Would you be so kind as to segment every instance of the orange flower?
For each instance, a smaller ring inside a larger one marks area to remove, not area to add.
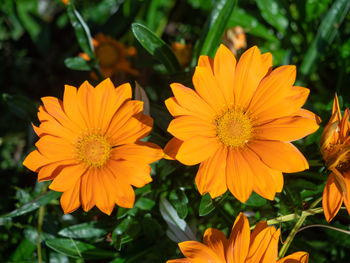
[[[224,44],[235,54],[237,53],[237,51],[243,48],[245,49],[247,45],[246,40],[246,36],[243,28],[239,26],[236,26],[225,30],[224,34],[222,39]]]
[[[169,125],[168,130],[175,137],[164,147],[168,157],[175,158],[186,165],[193,165],[201,163],[195,180],[199,191],[202,195],[209,191],[212,199],[224,193],[228,188],[235,197],[242,202],[246,202],[253,190],[260,195],[273,201],[276,192],[281,192],[283,185],[283,179],[282,172],[292,173],[308,169],[308,163],[302,154],[290,142],[302,138],[318,129],[315,115],[311,112],[301,108],[308,97],[309,90],[303,87],[293,86],[296,75],[296,66],[282,66],[272,71],[272,55],[268,53],[262,55],[257,47],[252,47],[243,54],[236,66],[236,60],[232,53],[222,44],[218,50],[214,60],[206,56],[201,56],[193,77],[195,91],[178,83],[171,84],[174,97],[170,98],[165,102],[168,109],[175,118]]]
[[[176,56],[181,66],[184,67],[188,66],[190,62],[192,54],[192,45],[188,44],[183,44],[179,42],[174,42],[173,44],[172,42],[171,48],[174,53]]]
[[[69,0],[62,0],[60,1],[66,5],[70,4],[69,3]]]
[[[130,62],[125,58],[136,55],[136,50],[133,46],[128,48],[122,43],[117,41],[110,37],[100,33],[93,39],[93,43],[95,50],[95,54],[99,62],[100,67],[102,72],[105,77],[112,77],[115,73],[119,71],[129,73],[133,75],[137,75],[138,71],[132,68]],[[86,60],[90,60],[89,56],[85,52],[78,55]]]
[[[96,205],[103,213],[111,214],[115,204],[128,208],[133,207],[135,196],[132,186],[141,187],[152,181],[149,164],[162,157],[162,150],[156,144],[141,141],[152,129],[153,121],[151,117],[142,114],[143,103],[141,101],[131,100],[131,86],[127,83],[115,88],[110,79],[106,79],[94,88],[86,81],[77,89],[69,85],[65,86],[63,102],[55,97],[42,97],[43,106],[39,107],[38,117],[41,123],[39,127],[33,126],[36,133],[40,138],[36,145],[37,149],[30,153],[22,163],[29,169],[38,173],[38,181],[44,181],[53,180],[49,188],[56,191],[63,192],[61,199],[61,205],[65,213],[73,212],[81,205],[86,212]]]
[[[331,172],[327,181],[323,194],[323,208],[326,219],[329,223],[333,219],[338,212],[344,200],[344,202],[350,216],[350,147],[349,124],[349,108],[346,109],[342,118],[338,100],[336,93],[335,95],[331,118],[325,127],[321,139],[321,151],[327,167]]]
[[[252,233],[250,233],[249,223],[244,214],[240,213],[233,226],[232,231],[228,240],[222,232],[214,228],[210,228],[205,231],[203,240],[203,244],[196,241],[186,241],[179,244],[179,248],[186,258],[170,260],[166,263],[208,263],[212,262],[219,263],[277,263],[308,263],[308,253],[304,252],[297,252],[281,259],[277,261],[278,251],[278,242],[280,235],[280,229],[277,230],[273,227],[269,227],[265,221],[258,223]]]

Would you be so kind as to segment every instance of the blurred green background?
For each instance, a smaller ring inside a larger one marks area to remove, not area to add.
[[[149,139],[163,146],[172,137],[165,131],[171,119],[163,101],[171,95],[169,83],[179,82],[190,87],[194,67],[200,54],[214,56],[225,30],[239,25],[244,31],[247,48],[257,44],[261,52],[272,52],[275,66],[293,64],[297,66],[297,85],[308,87],[311,91],[306,107],[322,117],[324,126],[329,119],[334,93],[338,93],[343,110],[350,105],[350,0],[247,0],[243,1],[225,0],[78,0],[68,7],[59,0],[0,0],[0,177],[0,262],[38,262],[38,224],[43,223],[40,233],[40,244],[43,262],[164,262],[168,259],[182,257],[175,241],[185,240],[191,234],[184,228],[189,226],[200,241],[206,227],[214,227],[229,233],[235,218],[240,211],[245,211],[252,225],[259,221],[305,210],[311,202],[321,196],[328,175],[319,152],[319,141],[322,130],[296,143],[310,163],[310,171],[285,176],[285,188],[272,203],[254,194],[244,205],[227,193],[213,201],[207,195],[202,198],[195,188],[194,177],[198,167],[186,167],[175,161],[162,160],[153,165],[153,183],[136,190],[136,205],[131,209],[116,208],[110,218],[94,208],[88,214],[79,209],[70,215],[64,215],[57,199],[59,194],[52,192],[45,193],[48,183],[36,183],[36,175],[22,166],[22,161],[33,148],[36,139],[30,123],[38,123],[36,112],[42,96],[54,96],[62,98],[64,84],[78,86],[86,79],[94,85],[99,82],[98,57],[87,62],[76,56],[82,52],[93,52],[89,49],[90,37],[102,33],[137,49],[137,54],[128,61],[138,74],[118,72],[111,77],[116,85],[129,81],[134,88],[136,80],[145,92],[150,104],[150,113],[156,122]],[[310,262],[350,262],[350,239],[348,235],[324,228],[311,228],[298,233],[287,254],[300,250],[310,252]],[[170,47],[175,41],[188,45],[188,64],[180,66]],[[342,209],[330,225],[345,230],[350,230],[350,216]],[[322,213],[308,218],[304,224],[327,224]],[[286,238],[295,221],[282,224],[282,239]],[[171,230],[168,226],[172,221],[177,226]],[[246,49],[237,50],[237,57]]]

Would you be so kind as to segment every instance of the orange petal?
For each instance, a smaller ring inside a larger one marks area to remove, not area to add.
[[[80,196],[80,189],[81,181],[79,180],[77,180],[74,186],[70,189],[64,192],[61,197],[60,202],[63,210],[65,214],[71,213],[77,209],[81,205]]]
[[[226,163],[226,178],[227,186],[230,191],[237,199],[243,203],[247,201],[250,196],[252,192],[253,186],[253,178],[254,176],[250,167],[246,160],[244,158],[241,151],[233,148],[229,148]]]
[[[261,112],[264,112],[267,108],[277,104],[287,97],[295,81],[296,73],[296,66],[286,65],[288,66],[282,66],[275,69],[267,76],[262,80],[253,97],[249,106],[248,110],[259,116]]]
[[[114,133],[109,135],[110,137],[111,135],[112,145],[114,146],[126,144],[131,144],[147,136],[151,130],[153,126],[153,120],[150,116],[144,115],[141,113],[134,116],[128,120],[122,128],[118,130],[114,130]]]
[[[341,120],[341,112],[339,104],[339,102],[336,92],[334,98],[333,102],[332,111],[332,115],[336,113],[337,118],[335,119],[339,121]]]
[[[249,223],[246,217],[243,213],[240,213],[235,221],[230,235],[229,242],[226,252],[227,263],[245,263],[246,258],[248,254],[250,239],[250,232]]]
[[[225,263],[227,262],[221,260],[220,256],[215,253],[215,251],[214,251],[207,246],[203,244],[196,241],[186,241],[178,244],[181,251],[185,256],[193,262],[197,263],[204,262],[210,262]]]
[[[258,48],[255,46],[243,53],[238,62],[237,65],[234,78],[234,90],[235,104],[239,106],[244,109],[248,106],[260,82],[267,73],[268,68],[264,67],[261,54]]]
[[[111,137],[116,136],[113,134],[120,132],[123,128],[133,116],[142,112],[143,106],[143,102],[139,101],[132,100],[125,102],[119,109],[114,117],[110,123],[107,132],[105,133],[111,136]]]
[[[273,63],[273,58],[271,53],[269,52],[265,52],[267,53],[262,54],[262,56],[261,56],[264,67],[267,68],[267,74],[268,74],[272,71]]]
[[[234,86],[234,77],[236,65],[236,60],[234,54],[224,45],[222,43],[216,53],[214,61],[214,72],[215,78],[224,96],[227,105],[233,105],[234,101],[234,96],[233,92]]]
[[[212,58],[205,55],[201,55],[199,58],[198,62],[198,66],[203,67],[205,67],[211,69],[213,72],[214,66],[214,60]]]
[[[307,161],[305,158],[295,146],[290,143],[285,142],[273,141],[264,141],[254,140],[249,143],[248,147],[253,150],[266,165],[273,169],[284,172],[289,173],[299,172],[309,168]]]
[[[193,115],[199,118],[198,114],[196,114],[187,109],[186,109],[181,106],[180,106],[175,97],[172,97],[165,100],[165,104],[168,110],[172,116],[176,117],[184,115]],[[205,118],[204,119],[205,121]]]
[[[149,165],[145,163],[142,164],[123,160],[117,160],[119,161],[112,160],[108,160],[108,168],[112,171],[118,184],[121,180],[124,184],[133,185],[137,187],[142,187],[148,183],[152,181],[152,179],[150,175],[151,169]]]
[[[227,152],[227,147],[222,146],[217,149],[217,151],[206,160],[201,163],[195,179],[196,184],[199,192],[203,195],[208,192],[212,198],[216,198],[226,192],[227,188],[226,183],[226,177],[225,173]]]
[[[347,190],[346,193],[343,193],[344,203],[349,215],[350,215],[350,173],[348,170],[345,174],[344,172],[344,179],[346,186]]]
[[[84,129],[87,125],[87,124],[80,112],[78,107],[77,100],[78,100],[77,95],[77,90],[74,86],[65,85],[65,87],[63,99],[63,104],[64,110],[68,117],[77,124],[80,128]]]
[[[66,191],[71,188],[75,185],[77,180],[84,174],[87,169],[87,168],[82,165],[77,164],[79,165],[66,166],[59,172],[49,187],[51,189],[58,192],[62,192]]]
[[[64,111],[62,101],[57,98],[53,97],[42,97],[41,99],[43,103],[45,111],[50,115],[56,119],[60,124],[68,129],[70,129],[72,132],[79,133],[80,130],[78,125],[70,119],[68,117]]]
[[[168,142],[164,148],[165,157],[164,157],[165,159],[174,160],[176,159],[176,154],[177,156],[178,151],[181,146],[183,142],[183,141],[180,140],[174,137]]]
[[[316,118],[312,119],[307,118],[299,116],[289,116],[273,120],[267,123],[254,127],[254,129],[256,132],[256,138],[259,139],[286,141],[293,141],[298,140],[316,131],[319,127],[317,123]]]
[[[122,145],[112,149],[110,155],[111,158],[116,160],[121,159],[125,159],[133,162],[142,163],[152,163],[162,158],[163,156],[163,152],[161,148],[157,145],[153,143],[149,142],[138,142],[134,144],[128,144]]]
[[[283,99],[277,100],[275,99],[271,100],[259,108],[253,109],[256,111],[249,109],[253,112],[256,119],[256,123],[264,123],[270,120],[286,116],[294,115],[298,115],[299,110],[305,103],[308,97],[310,90],[302,87],[294,86],[287,93],[280,96]],[[280,91],[283,92],[284,90]]]
[[[278,229],[272,236],[263,256],[260,262],[263,263],[268,263],[275,262],[278,257],[278,245],[280,234],[280,229]]]
[[[93,189],[96,205],[96,207],[100,209],[104,214],[110,215],[112,212],[114,208],[115,203],[115,199],[113,194],[111,194],[108,188],[110,183],[110,180],[105,180],[106,176],[105,176],[101,174],[103,173],[100,172],[96,173],[93,179],[94,179],[94,185]]]
[[[195,117],[201,118],[205,120],[214,120],[216,116],[216,113],[195,91],[182,85],[178,83],[172,83],[170,86],[178,104],[184,108],[192,112]]]
[[[276,231],[273,226],[268,227],[265,220],[257,224],[252,233],[251,238],[248,256],[245,263],[267,262],[266,259],[270,257],[265,257],[265,253],[268,253],[267,256],[275,255],[275,257],[268,263],[276,261],[277,257],[278,249],[277,244],[278,246],[278,239],[280,234],[280,230]]]
[[[23,165],[29,169],[34,172],[38,172],[38,169],[47,164],[50,163],[50,160],[44,156],[38,151],[36,150],[34,150],[27,156],[23,162]]]
[[[69,161],[63,160],[65,161],[61,161],[50,163],[40,168],[38,172],[38,180],[39,182],[53,180],[63,168],[67,166],[76,165],[76,162]]]
[[[308,263],[309,258],[309,254],[306,252],[296,252],[283,258],[277,261],[277,263]]]
[[[204,121],[196,117],[192,116],[181,116],[172,120],[170,123],[167,131],[179,139],[184,141],[193,137],[197,136],[208,137],[212,138],[216,136],[216,129],[215,125],[207,121]]]
[[[75,159],[74,152],[75,149],[72,144],[66,142],[66,141],[56,137],[48,135],[46,135],[39,139],[39,140],[36,144],[36,146],[41,154],[46,157],[52,162],[64,160],[71,160]]]
[[[185,258],[180,258],[182,259],[175,259],[166,261],[166,263],[192,263],[189,259]]]
[[[252,172],[253,176],[252,180],[253,184],[253,190],[261,196],[270,200],[274,200],[275,195],[276,191],[281,192],[283,185],[283,176],[281,172],[272,169],[265,165],[255,153],[248,148],[244,151],[242,151],[242,155],[248,164]]]
[[[228,241],[225,236],[224,233],[214,228],[209,228],[205,231],[203,239],[203,243],[213,250],[218,257],[224,262],[226,262],[225,256],[225,252],[228,245]]]
[[[201,98],[215,111],[219,113],[226,105],[226,101],[222,92],[221,87],[219,87],[217,82],[214,76],[212,71],[207,68],[201,67],[196,67],[193,77],[193,82],[195,89]]]
[[[343,202],[343,198],[341,193],[334,181],[334,176],[332,172],[331,174],[330,174],[323,192],[322,206],[324,211],[325,219],[326,217],[327,222],[329,222],[335,217],[339,210]]]
[[[117,180],[116,171],[114,170],[110,170],[114,168],[108,167],[101,173],[101,177],[104,183],[105,188],[107,193],[108,193],[109,197],[113,197],[114,202],[119,206],[121,207],[128,208],[132,208],[134,204],[135,200],[135,194],[133,188],[127,183],[125,181],[120,175],[118,179]]]
[[[88,211],[95,206],[95,201],[93,188],[94,186],[94,176],[96,176],[94,169],[90,169],[82,176],[81,177],[81,190],[80,197],[82,205],[83,210],[86,212]]]
[[[205,160],[215,152],[219,148],[220,144],[216,138],[209,138],[197,136],[183,142],[180,147],[177,153],[176,158],[177,160],[186,165],[194,165],[199,163]]]

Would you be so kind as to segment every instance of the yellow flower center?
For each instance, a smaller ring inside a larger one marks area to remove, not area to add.
[[[107,43],[103,44],[102,44],[96,48],[96,55],[98,59],[101,66],[104,67],[111,67],[115,65],[118,61],[119,57],[119,52],[117,48],[114,45]]]
[[[252,136],[252,126],[251,121],[247,115],[243,112],[238,110],[227,110],[224,114],[220,116],[215,120],[216,124],[216,131],[217,135],[221,142],[227,146],[234,147],[239,147],[244,145]]]
[[[100,135],[92,134],[84,136],[78,140],[76,147],[77,147],[78,159],[88,166],[97,168],[103,166],[109,158],[111,149],[111,145],[104,136]]]

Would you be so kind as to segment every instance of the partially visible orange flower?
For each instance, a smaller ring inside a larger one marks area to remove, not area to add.
[[[192,45],[188,44],[184,44],[179,42],[173,42],[171,48],[172,50],[176,56],[181,66],[184,67],[188,66],[190,62],[192,54]]]
[[[115,73],[119,71],[128,73],[134,75],[138,75],[138,71],[132,68],[130,62],[125,58],[137,55],[136,54],[136,48],[132,47],[127,48],[124,44],[112,38],[101,33],[99,33],[93,40],[93,45],[95,49],[95,54],[99,62],[99,65],[104,76],[107,77],[112,77]],[[86,60],[90,60],[89,56],[85,52],[78,55]]]
[[[61,0],[63,4],[64,3],[66,5],[70,4],[69,3],[69,0]]]
[[[325,127],[321,139],[321,151],[327,167],[331,172],[323,192],[323,208],[326,219],[329,222],[335,217],[344,201],[346,207],[350,216],[350,147],[349,124],[349,110],[347,107],[342,118],[337,95],[335,93],[335,96],[333,104],[332,115],[328,123]]]
[[[272,71],[272,55],[268,53],[262,55],[257,47],[252,47],[242,55],[236,66],[236,58],[229,49],[222,45],[218,49],[214,60],[206,56],[200,56],[193,78],[195,90],[186,87],[178,83],[171,84],[174,97],[170,98],[165,101],[168,110],[176,118],[169,123],[168,131],[175,137],[165,146],[165,151],[168,157],[176,159],[186,165],[200,164],[198,172],[195,179],[198,190],[203,195],[208,192],[214,198],[223,194],[228,190],[241,202],[246,202],[250,196],[253,190],[265,198],[273,200],[277,191],[281,193],[283,186],[283,177],[282,172],[291,173],[305,170],[309,167],[305,158],[291,142],[302,138],[318,129],[317,116],[311,112],[302,108],[309,94],[309,90],[303,87],[293,86],[296,75],[296,66],[281,66]]]
[[[170,260],[166,261],[169,263],[237,263],[308,263],[308,253],[304,252],[297,252],[281,259],[277,261],[278,253],[278,243],[280,235],[280,229],[276,230],[274,226],[267,226],[267,223],[264,221],[257,224],[252,233],[250,233],[249,223],[244,214],[240,213],[234,223],[229,239],[227,240],[224,233],[214,228],[210,228],[205,231],[203,239],[203,244],[196,241],[186,241],[179,244],[179,248],[186,258]]]
[[[246,36],[243,28],[239,26],[237,26],[230,28],[225,30],[225,31],[222,38],[223,43],[232,51],[232,53],[236,55],[238,50],[243,49],[245,49],[247,45],[246,40]]]
[[[86,80],[77,90],[74,86],[65,85],[63,101],[53,97],[42,97],[43,106],[39,107],[38,117],[41,123],[39,127],[33,126],[36,133],[40,138],[36,145],[37,149],[30,153],[26,158],[23,163],[27,168],[38,173],[38,181],[54,180],[48,188],[63,193],[60,200],[64,213],[74,212],[81,204],[85,212],[96,206],[104,213],[111,214],[115,204],[119,206],[129,208],[133,207],[135,198],[133,187],[142,187],[153,180],[150,176],[151,169],[149,164],[160,159],[163,155],[161,148],[154,143],[139,141],[148,135],[152,128],[153,118],[142,114],[143,105],[142,101],[132,100],[131,86],[127,83],[115,88],[110,79],[106,79],[94,88]]]

